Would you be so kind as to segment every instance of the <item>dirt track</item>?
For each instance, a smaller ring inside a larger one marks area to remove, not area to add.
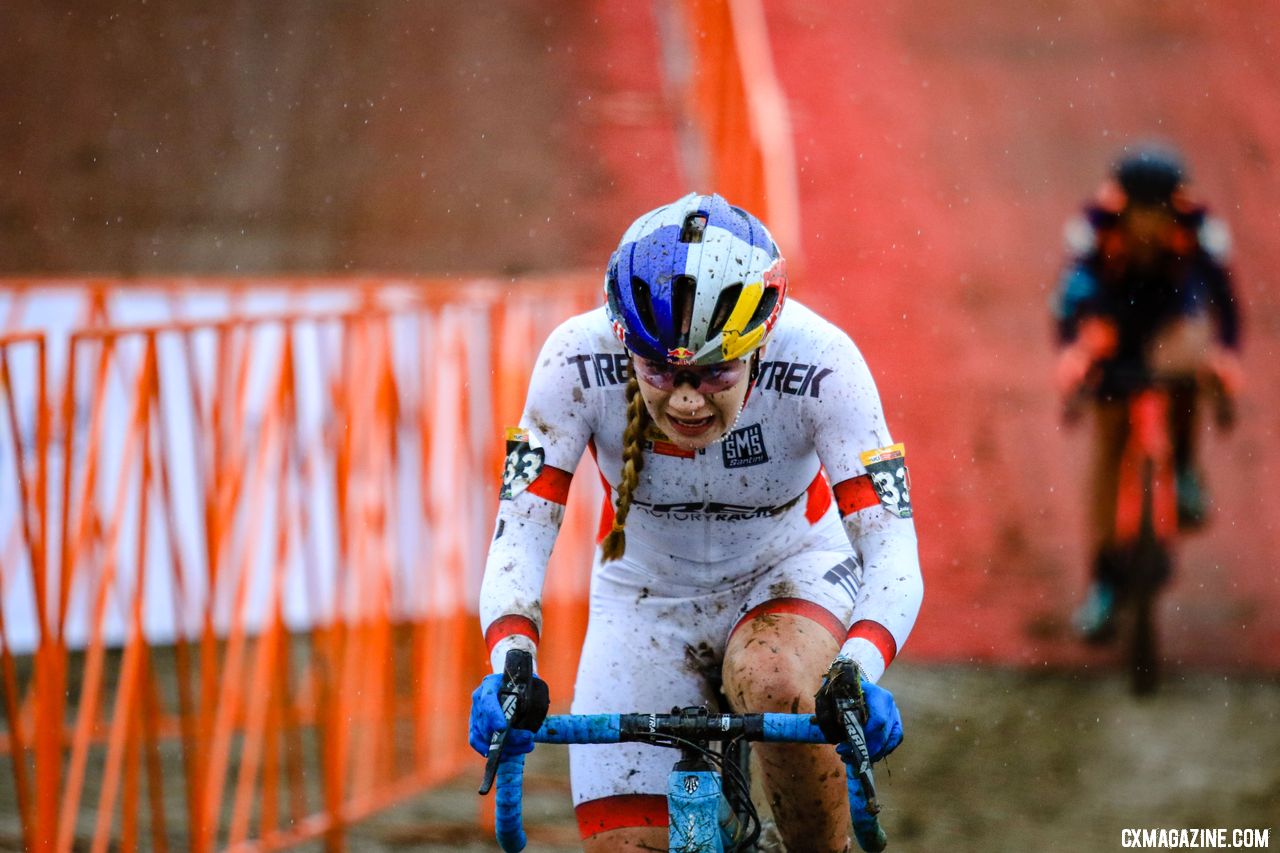
[[[906,742],[878,775],[891,851],[1100,851],[1121,849],[1120,830],[1129,827],[1186,827],[1271,828],[1272,845],[1280,845],[1280,703],[1276,702],[1277,684],[1209,676],[1178,678],[1150,701],[1135,702],[1115,676],[1098,674],[1025,673],[902,664],[885,679],[905,709]],[[369,821],[353,835],[352,851],[437,850],[493,850],[497,848],[474,826],[479,760],[473,773],[448,788]],[[563,748],[542,746],[535,753],[527,809],[532,851],[577,850],[576,828],[571,819]]]

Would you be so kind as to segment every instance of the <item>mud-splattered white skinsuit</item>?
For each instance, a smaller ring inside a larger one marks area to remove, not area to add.
[[[829,630],[873,680],[878,679],[911,630],[921,602],[922,586],[908,494],[874,489],[860,454],[892,445],[878,395],[864,359],[846,334],[802,305],[789,299],[764,350],[757,383],[727,438],[691,455],[659,440],[649,447],[626,525],[625,557],[594,567],[589,621],[572,707],[574,713],[669,711],[674,706],[714,703],[713,686],[729,636],[742,619],[784,611],[810,617],[815,631]],[[501,502],[481,593],[480,610],[496,673],[511,647],[534,649],[541,622],[539,601],[545,569],[561,521],[569,476],[590,445],[604,479],[615,489],[620,479],[629,361],[600,309],[567,320],[551,335],[538,357],[520,426],[545,455],[544,466],[528,488]],[[573,747],[570,755],[575,804],[623,795],[663,793],[675,754],[662,748],[623,744]],[[909,484],[902,470],[896,486],[902,493]]]

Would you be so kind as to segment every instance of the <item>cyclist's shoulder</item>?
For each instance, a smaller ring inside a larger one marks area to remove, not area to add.
[[[1090,209],[1086,209],[1069,218],[1063,226],[1062,237],[1063,248],[1069,260],[1077,263],[1095,254],[1099,244],[1099,235],[1113,225],[1109,222],[1101,223],[1090,215]]]
[[[765,348],[759,384],[765,398],[790,405],[817,406],[843,394],[832,391],[843,387],[853,392],[868,387],[872,382],[863,356],[849,335],[838,326],[802,304],[789,300],[772,337]],[[770,391],[778,392],[778,396],[770,395]]]
[[[1201,208],[1197,217],[1188,224],[1194,231],[1197,244],[1206,259],[1217,266],[1227,267],[1232,260],[1233,241],[1230,229],[1226,221],[1205,208]]]
[[[1068,258],[1082,268],[1099,261],[1104,253],[1126,242],[1127,238],[1121,227],[1123,208],[1117,200],[1101,192],[1098,197],[1084,204],[1064,225],[1063,242]],[[1196,199],[1178,198],[1172,211],[1182,253],[1197,255],[1212,263],[1225,266],[1230,260],[1232,246],[1230,229],[1222,218],[1213,214],[1207,205]]]
[[[558,324],[548,337],[543,347],[538,366],[545,366],[548,359],[560,364],[572,364],[574,359],[580,360],[598,355],[612,357],[625,351],[613,332],[604,308],[601,307],[569,317]]]
[[[614,334],[604,309],[599,308],[564,319],[548,336],[534,362],[530,395],[549,395],[549,399],[566,401],[566,405],[576,406],[584,401],[583,392],[608,391],[625,388],[629,374],[628,357],[625,350]]]
[[[568,317],[558,324],[548,337],[549,341],[595,345],[602,345],[611,341],[619,349],[621,348],[613,334],[604,307],[602,306]]]
[[[1121,220],[1122,200],[1114,196],[1111,186],[1104,186],[1095,197],[1083,203],[1065,222],[1062,231],[1062,244],[1069,262],[1080,264],[1097,258],[1103,243],[1117,238],[1118,228]]]
[[[776,352],[784,351],[794,354],[823,352],[836,342],[849,340],[848,335],[836,325],[796,299],[789,299],[784,306],[777,325],[768,345],[770,358]]]
[[[785,306],[774,333],[766,347],[765,360],[781,359],[790,362],[813,363],[841,362],[851,358],[862,359],[857,347],[847,332],[809,307],[791,298]]]

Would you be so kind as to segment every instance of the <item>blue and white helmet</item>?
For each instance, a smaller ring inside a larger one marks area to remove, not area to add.
[[[630,352],[652,361],[682,364],[713,364],[740,358],[764,344],[785,303],[787,280],[784,261],[767,228],[751,214],[728,203],[722,196],[692,194],[642,215],[627,229],[611,258],[605,280],[607,312],[616,335]]]

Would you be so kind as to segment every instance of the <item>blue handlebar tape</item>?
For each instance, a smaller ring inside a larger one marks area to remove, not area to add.
[[[812,716],[807,715],[776,713],[765,713],[763,727],[765,741],[801,743],[825,743],[826,739]]]
[[[596,744],[617,743],[620,736],[620,714],[572,715],[549,715],[535,736],[535,741],[539,743],[570,744]],[[777,713],[773,714],[765,713],[763,717],[764,740],[779,742],[810,743],[825,743],[826,739],[810,715]]]
[[[495,814],[496,837],[501,848],[508,853],[518,853],[525,848],[527,841],[522,825],[522,779],[525,760],[525,754],[503,756],[499,763],[496,777]]]
[[[560,715],[547,717],[542,726],[535,735],[535,741],[541,743],[574,744],[601,744],[618,743],[620,735],[620,717],[616,714],[595,714],[593,715]]]
[[[851,819],[856,839],[860,847],[868,853],[878,853],[887,847],[887,838],[875,814],[867,811],[868,802],[863,792],[859,777],[851,762],[845,762],[846,778]]]

